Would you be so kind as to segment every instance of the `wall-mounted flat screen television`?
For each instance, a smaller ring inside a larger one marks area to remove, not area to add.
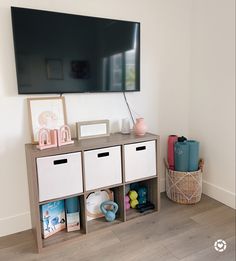
[[[25,8],[11,7],[12,20],[18,90],[19,94],[67,93],[94,92],[107,92],[140,91],[140,23],[134,22],[92,17],[29,9]]]

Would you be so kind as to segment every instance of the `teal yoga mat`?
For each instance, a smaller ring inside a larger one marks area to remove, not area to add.
[[[176,142],[174,146],[175,164],[175,170],[178,171],[187,172],[189,167],[189,146],[188,142]]]
[[[188,140],[187,142],[189,145],[189,165],[188,167],[189,171],[196,171],[198,170],[199,158],[199,142],[194,140]]]
[[[71,197],[73,198],[69,198],[65,200],[66,213],[74,213],[79,211],[79,202],[78,197]]]

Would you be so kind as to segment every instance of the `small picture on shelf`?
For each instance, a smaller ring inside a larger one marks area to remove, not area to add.
[[[64,229],[65,229],[65,215],[64,200],[60,200],[60,201],[51,202],[43,205],[40,207],[41,223],[42,232],[42,236],[44,239]]]
[[[67,228],[67,232],[76,231],[76,230],[80,230],[80,213],[79,198],[77,197],[72,197],[74,198],[69,198],[65,200],[66,218]]]

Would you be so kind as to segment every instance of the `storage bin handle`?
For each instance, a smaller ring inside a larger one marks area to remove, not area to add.
[[[141,147],[136,147],[136,151],[146,150],[146,146],[139,146]]]
[[[98,153],[97,156],[98,158],[105,157],[109,156],[109,152],[104,152],[102,153]]]
[[[65,164],[69,161],[66,159],[61,159],[59,160],[54,160],[53,163],[55,165]]]

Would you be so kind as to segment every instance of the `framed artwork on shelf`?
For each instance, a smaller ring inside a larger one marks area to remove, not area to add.
[[[77,136],[78,140],[92,138],[98,137],[109,136],[110,135],[109,130],[109,120],[98,120],[94,121],[89,121],[77,122],[76,126]]]
[[[63,63],[61,59],[46,59],[46,63],[47,79],[52,80],[63,80]]]
[[[31,139],[33,144],[37,144],[38,142],[38,136],[39,130],[43,128],[50,129],[58,129],[63,125],[67,124],[66,115],[65,105],[65,101],[64,97],[44,97],[42,98],[28,98],[27,100],[28,106],[29,116],[31,131]]]

